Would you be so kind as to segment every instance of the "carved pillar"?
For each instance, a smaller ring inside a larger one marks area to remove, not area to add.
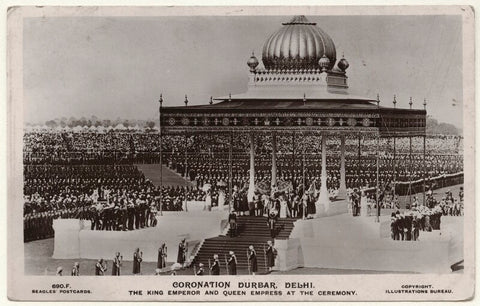
[[[252,132],[249,136],[250,146],[250,160],[249,181],[249,186],[247,196],[248,201],[252,203],[254,195],[255,187],[255,160],[254,153],[255,147],[254,140],[254,135]]]
[[[320,193],[318,199],[316,203],[316,213],[317,217],[328,212],[330,204],[329,195],[327,186],[326,153],[326,137],[324,134],[321,139],[321,158],[322,156],[321,165],[321,182]]]
[[[341,135],[341,146],[340,151],[341,149],[340,156],[340,184],[338,193],[338,197],[345,200],[347,191],[346,185],[345,164],[345,135]]]
[[[271,181],[271,187],[277,187],[277,174],[276,155],[277,148],[276,139],[276,134],[274,131],[272,134],[272,168],[271,172],[272,176]]]

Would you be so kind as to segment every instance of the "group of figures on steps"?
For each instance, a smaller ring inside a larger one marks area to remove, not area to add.
[[[154,275],[161,275],[165,271],[167,264],[167,246],[163,242],[158,251],[157,268]],[[248,267],[249,274],[255,275],[258,270],[257,253],[253,246],[254,245],[250,245],[247,251]],[[237,257],[233,251],[229,251],[229,257],[225,256],[225,267],[228,275],[237,275]],[[177,267],[181,268],[185,267],[188,248],[187,242],[183,238],[178,247]],[[271,241],[268,241],[266,249],[264,249],[268,271],[272,271],[275,261],[276,251]],[[141,275],[141,264],[143,260],[143,252],[137,247],[133,255],[133,275]],[[112,276],[120,276],[122,267],[123,257],[120,252],[116,252],[115,256],[112,262]],[[218,254],[213,254],[213,262],[208,262],[209,267],[208,272],[209,275],[220,275],[221,271],[221,265]],[[95,275],[98,276],[106,275],[108,270],[107,263],[102,257],[95,264]],[[198,268],[194,265],[194,275],[205,275],[204,263],[199,263]],[[72,276],[80,276],[80,264],[75,262],[71,271]],[[63,275],[63,267],[59,266],[56,271],[57,276]],[[176,275],[174,264],[172,267],[170,275]]]
[[[257,253],[253,245],[250,245],[247,250],[246,254],[248,263],[248,272],[250,275],[254,275],[258,272],[258,268]],[[276,250],[273,246],[272,241],[268,241],[267,246],[264,250],[268,272],[271,272],[275,264]],[[229,259],[225,254],[225,266],[227,275],[237,275],[237,257],[233,251],[229,251]],[[221,271],[221,265],[218,254],[214,254],[212,263],[209,258],[209,265],[209,275],[220,275]],[[194,274],[200,276],[205,275],[204,263],[199,263],[198,268],[194,265]]]
[[[270,232],[271,239],[275,238],[277,232],[277,228],[276,226],[278,219],[278,213],[276,210],[272,209],[269,213],[267,219],[267,225]],[[238,229],[237,216],[236,212],[232,211],[229,215],[228,219],[229,227],[229,236],[233,238],[237,236],[238,234]]]

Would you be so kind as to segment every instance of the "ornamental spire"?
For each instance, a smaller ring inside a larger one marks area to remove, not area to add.
[[[256,68],[259,64],[259,62],[257,58],[255,57],[254,52],[253,50],[251,56],[247,62],[247,64],[250,68],[250,72],[255,72]]]
[[[308,25],[316,25],[316,23],[312,22],[311,22],[303,15],[296,15],[298,16],[294,16],[289,22],[281,23],[284,25],[303,24]]]
[[[185,95],[185,102],[184,100],[185,106],[187,106],[189,101],[188,100],[187,95]]]
[[[394,93],[393,102],[394,108],[396,108],[396,103],[397,103],[396,99],[396,95]]]

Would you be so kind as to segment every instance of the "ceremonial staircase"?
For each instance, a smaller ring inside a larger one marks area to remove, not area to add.
[[[236,237],[230,237],[228,232],[225,236],[221,236],[205,239],[195,258],[195,264],[203,263],[207,268],[209,259],[213,263],[213,255],[218,253],[220,262],[221,270],[222,275],[227,274],[225,258],[229,259],[229,251],[234,251],[237,258],[237,274],[248,274],[247,248],[253,244],[257,254],[258,269],[257,274],[263,274],[268,273],[264,253],[264,247],[266,248],[267,241],[272,239],[267,225],[267,217],[237,216],[237,222],[238,228]],[[276,235],[275,239],[288,239],[297,219],[293,218],[278,219],[276,226]]]

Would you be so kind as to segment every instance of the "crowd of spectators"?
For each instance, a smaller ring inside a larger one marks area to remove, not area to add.
[[[418,200],[414,198],[413,203],[407,207],[407,210],[402,213],[398,210],[391,213],[391,236],[393,240],[419,240],[420,231],[430,232],[433,230],[441,230],[441,220],[442,216],[458,216],[463,215],[463,187],[461,187],[458,198],[454,198],[452,193],[449,189],[445,195],[439,200],[433,196],[432,190],[427,191],[426,205],[418,205]]]
[[[69,216],[74,216],[92,221],[92,230],[130,230],[155,225],[154,215],[159,211],[176,211],[185,209],[185,201],[204,201],[206,197],[203,186],[210,184],[211,205],[216,206],[228,196],[225,186],[229,179],[229,159],[230,135],[162,136],[162,160],[165,165],[194,183],[194,187],[176,186],[165,186],[161,189],[148,181],[134,163],[159,163],[159,135],[151,132],[43,132],[25,132],[24,139],[24,200],[25,240],[31,240],[52,235],[51,223],[54,218]],[[427,158],[423,161],[423,141],[419,138],[412,140],[413,156],[408,155],[409,141],[405,138],[396,139],[395,178],[393,168],[392,139],[382,139],[380,145],[380,182],[417,180],[423,178],[459,172],[463,171],[463,158],[459,154],[461,137],[427,137]],[[307,190],[319,190],[321,169],[320,138],[316,136],[277,136],[277,180],[292,182],[290,193],[286,195],[289,215],[303,215],[303,209],[314,209],[313,201],[303,201]],[[348,188],[376,186],[376,140],[368,138],[361,139],[361,155],[358,157],[358,137],[346,138],[346,183]],[[249,173],[249,142],[247,134],[233,137],[232,156],[232,184],[238,191],[238,198],[245,204]],[[255,143],[255,176],[258,183],[271,181],[272,136],[257,136]],[[327,185],[333,195],[340,185],[340,138],[330,137],[327,141]],[[236,210],[244,212],[248,210],[248,205],[237,205]],[[163,201],[160,205],[160,191]]]

